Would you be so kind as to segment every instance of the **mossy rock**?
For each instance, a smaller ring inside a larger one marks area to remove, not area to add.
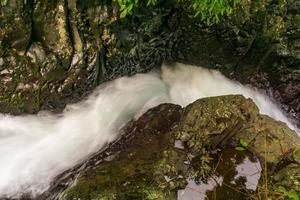
[[[137,120],[129,123],[123,130],[123,134],[119,140],[111,145],[104,151],[98,153],[82,165],[62,175],[53,186],[43,197],[58,197],[65,199],[179,199],[181,193],[187,190],[192,180],[195,185],[211,180],[211,177],[223,177],[223,183],[227,185],[217,184],[216,191],[207,193],[208,197],[212,195],[223,196],[233,199],[249,199],[260,196],[266,183],[264,179],[267,175],[270,195],[278,196],[278,185],[300,192],[298,186],[293,186],[299,175],[299,161],[293,154],[293,150],[300,148],[300,140],[296,133],[288,128],[284,123],[276,121],[266,116],[260,115],[258,109],[251,99],[247,99],[238,95],[228,95],[230,96],[211,97],[198,100],[184,108],[171,104],[164,104],[150,110]],[[255,190],[247,188],[245,178],[234,179],[237,174],[235,168],[247,158],[256,163],[262,168],[259,173]],[[245,150],[239,151],[235,148],[241,146],[241,140]],[[240,191],[237,193],[231,188],[235,188]],[[288,172],[292,176],[285,176]],[[228,169],[233,169],[229,174]]]
[[[62,109],[67,103],[80,100],[99,84],[118,77],[147,71],[160,66],[163,61],[177,61],[219,69],[225,73],[245,83],[249,83],[262,89],[270,90],[277,100],[284,105],[283,107],[297,123],[300,119],[299,96],[299,34],[299,4],[297,0],[263,1],[254,1],[242,0],[231,16],[222,18],[222,23],[207,27],[199,18],[195,18],[189,1],[178,3],[174,0],[158,1],[157,6],[141,7],[135,10],[132,16],[120,20],[117,4],[109,0],[99,1],[90,0],[86,1],[65,0],[51,1],[47,0],[27,1],[9,0],[7,5],[0,7],[0,51],[1,59],[8,60],[13,51],[25,59],[18,59],[13,63],[4,62],[0,60],[0,73],[8,69],[14,74],[27,74],[27,68],[36,68],[40,74],[36,78],[37,86],[40,91],[38,106],[30,109],[28,105],[33,101],[28,98],[22,98],[15,104],[12,100],[7,101],[7,96],[17,95],[20,91],[10,89],[20,82],[26,85],[32,85],[32,80],[21,80],[17,77],[7,82],[7,76],[0,76],[0,81],[5,92],[0,92],[0,112],[16,113],[34,113],[42,109]],[[18,68],[24,64],[23,60],[32,60],[23,68]],[[34,89],[21,92],[34,94]],[[7,87],[12,91],[6,93]]]

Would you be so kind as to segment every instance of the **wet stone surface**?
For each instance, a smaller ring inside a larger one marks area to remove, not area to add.
[[[259,198],[265,195],[265,188],[267,184],[269,197],[275,199],[284,194],[279,191],[279,187],[284,187],[288,190],[294,190],[299,193],[298,181],[299,173],[299,158],[293,154],[294,150],[300,148],[300,138],[284,124],[259,114],[256,106],[252,101],[241,96],[230,95],[200,99],[184,108],[171,104],[163,104],[151,109],[135,121],[131,122],[124,127],[122,135],[120,139],[95,155],[82,164],[58,177],[48,191],[37,199],[145,199],[188,199],[192,197],[199,199],[210,198],[221,199],[225,197],[231,199],[244,199]]]
[[[217,68],[230,77],[263,90],[275,99],[296,123],[300,122],[299,113],[300,97],[299,80],[300,53],[299,46],[299,4],[297,0],[281,1],[255,1],[241,0],[239,6],[229,18],[224,18],[222,23],[208,27],[201,23],[200,19],[191,17],[193,13],[187,6],[177,4],[172,1],[158,1],[158,6],[138,8],[131,16],[120,20],[117,5],[109,1],[89,1],[85,2],[70,0],[49,1],[49,0],[25,1],[9,0],[7,5],[0,7],[0,111],[14,114],[27,113],[35,113],[42,109],[55,110],[62,110],[66,104],[80,100],[99,84],[117,77],[148,71],[161,65],[162,61],[177,61],[212,68]]]

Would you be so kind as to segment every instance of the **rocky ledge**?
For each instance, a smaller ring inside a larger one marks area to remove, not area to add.
[[[122,130],[122,135],[119,140],[109,146],[106,150],[99,152],[82,164],[58,177],[49,190],[37,199],[108,199],[186,199],[192,196],[203,200],[205,196],[216,199],[259,199],[267,197],[274,199],[282,198],[292,195],[297,196],[300,192],[300,151],[300,138],[283,123],[264,115],[259,114],[258,109],[251,99],[247,99],[238,95],[230,95],[200,99],[184,108],[171,104],[163,104],[151,109],[138,119],[127,124]]]

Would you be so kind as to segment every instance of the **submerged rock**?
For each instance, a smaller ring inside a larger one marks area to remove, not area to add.
[[[131,122],[122,129],[123,133],[119,140],[112,144],[104,151],[98,153],[83,164],[61,175],[53,184],[49,191],[38,198],[43,199],[52,199],[56,198],[69,199],[185,199],[192,196],[202,199],[206,196],[221,199],[225,197],[232,199],[244,199],[268,195],[273,198],[284,195],[279,188],[284,188],[288,190],[295,190],[299,195],[299,157],[293,152],[300,148],[300,140],[296,133],[288,128],[284,123],[276,121],[266,116],[259,114],[258,109],[251,100],[238,95],[230,95],[200,99],[184,108],[171,104],[163,104],[151,109],[135,121]],[[238,174],[243,172],[243,168],[247,168],[246,172],[251,172],[249,165],[255,168],[252,175]],[[213,191],[206,194],[204,188]]]

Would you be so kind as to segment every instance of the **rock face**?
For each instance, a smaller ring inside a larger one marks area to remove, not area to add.
[[[245,199],[253,197],[262,197],[269,196],[272,200],[284,195],[279,188],[283,187],[287,190],[295,190],[296,194],[300,192],[299,184],[300,158],[293,152],[300,148],[300,140],[296,133],[292,131],[284,124],[258,113],[258,109],[252,101],[241,96],[230,95],[200,99],[185,108],[171,104],[163,104],[150,110],[137,120],[129,123],[123,130],[123,134],[119,140],[111,145],[104,151],[100,152],[83,164],[60,176],[49,191],[37,199],[53,199],[57,198],[70,199],[181,199],[181,195],[191,193],[188,195],[202,195],[197,190],[197,184],[214,181],[217,186],[214,192],[207,192],[208,197],[219,197],[215,199]],[[245,177],[238,178],[235,168],[246,158],[258,163],[263,169],[258,171],[257,181],[258,185],[251,189],[245,187]],[[191,183],[196,190],[191,189]],[[215,177],[212,181],[210,177]]]
[[[161,65],[162,60],[177,61],[220,69],[229,76],[243,82],[265,90],[282,104],[284,108],[296,122],[300,123],[300,92],[299,79],[300,49],[299,45],[300,31],[300,5],[298,0],[276,1],[267,0],[259,2],[255,1],[241,0],[239,6],[229,18],[224,18],[221,24],[208,27],[201,23],[200,19],[191,17],[193,13],[188,5],[179,4],[172,0],[158,1],[158,5],[154,7],[143,7],[136,10],[133,15],[120,20],[117,6],[110,1],[86,1],[64,0],[53,1],[30,0],[24,1],[8,0],[8,4],[0,8],[0,112],[21,113],[26,112],[33,113],[43,109],[60,109],[68,102],[78,100],[100,83],[124,75],[131,75],[138,72],[144,72]]]

